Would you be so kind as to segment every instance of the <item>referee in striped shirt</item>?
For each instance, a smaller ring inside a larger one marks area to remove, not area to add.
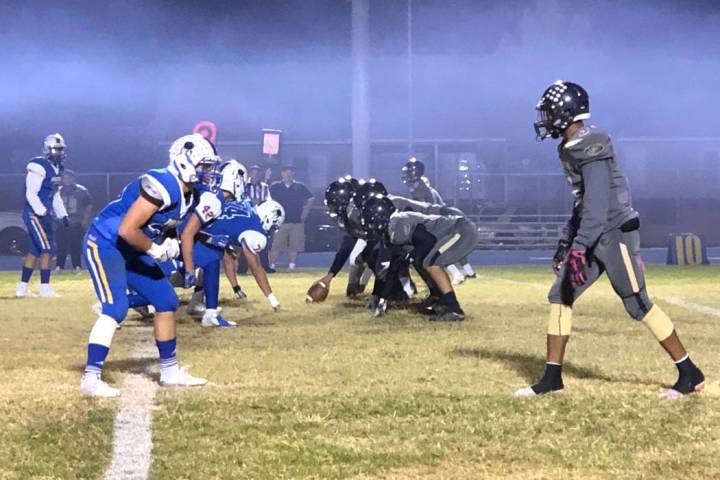
[[[259,165],[252,165],[248,171],[250,178],[250,182],[246,185],[245,192],[246,197],[250,199],[254,206],[271,199],[269,185],[263,181],[264,174],[266,170],[262,169]]]
[[[245,196],[250,199],[253,205],[258,205],[266,201],[271,200],[270,187],[264,180],[267,169],[263,169],[258,165],[252,165],[248,170],[250,181],[245,188]],[[271,241],[269,237],[267,246],[260,254],[261,264],[266,271],[270,271],[268,257]],[[240,260],[239,271],[244,270],[239,273],[246,273],[247,267],[242,260],[242,256],[239,256]]]

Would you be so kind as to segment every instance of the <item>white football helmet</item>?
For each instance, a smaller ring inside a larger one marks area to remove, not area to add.
[[[212,143],[199,134],[192,134],[181,137],[174,141],[170,148],[169,153],[170,162],[167,168],[181,180],[186,183],[194,183],[199,181],[198,168],[201,164],[216,164],[220,159]]]
[[[263,229],[267,232],[279,227],[285,221],[285,211],[281,204],[273,200],[268,200],[256,206],[256,211],[262,222]]]
[[[232,159],[221,165],[220,169],[221,179],[219,189],[231,193],[237,201],[243,196],[248,178],[247,170],[244,165],[236,160]]]
[[[65,159],[66,155],[65,153],[66,147],[65,141],[61,134],[56,133],[46,136],[43,142],[43,155],[49,159],[59,162]]]

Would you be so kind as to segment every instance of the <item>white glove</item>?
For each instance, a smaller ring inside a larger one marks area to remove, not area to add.
[[[165,262],[177,258],[180,253],[180,248],[177,239],[173,239],[167,238],[160,244],[153,243],[150,249],[145,252],[158,262]]]
[[[267,297],[268,300],[273,310],[277,311],[280,307],[280,303],[272,292]]]

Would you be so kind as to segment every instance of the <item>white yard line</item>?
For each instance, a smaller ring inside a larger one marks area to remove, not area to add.
[[[701,304],[696,303],[673,297],[657,297],[660,299],[668,303],[688,309],[716,317],[720,317],[720,309]]]
[[[147,478],[151,463],[152,439],[151,425],[152,421],[152,407],[159,384],[144,371],[126,373],[122,387],[119,408],[114,424],[112,458],[104,476],[104,480],[143,480]],[[137,328],[140,342],[133,355],[133,359],[157,359],[157,353],[152,343],[152,327],[146,328]]]

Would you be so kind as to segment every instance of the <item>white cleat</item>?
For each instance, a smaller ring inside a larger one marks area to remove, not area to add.
[[[54,292],[54,291],[50,286],[49,284],[40,284],[39,293],[38,291],[38,296],[46,298],[58,298],[62,296]]]
[[[117,397],[121,394],[119,390],[110,386],[101,379],[99,374],[84,374],[81,380],[80,389],[83,394],[89,396],[107,398],[112,398]]]
[[[219,327],[224,328],[237,326],[236,322],[226,320],[218,314],[218,310],[208,309],[203,316],[201,323],[201,326],[206,327]]]
[[[453,276],[452,281],[452,285],[455,286],[462,284],[465,280],[465,277],[461,275],[457,276]]]
[[[537,395],[534,391],[530,386],[522,388],[521,388],[515,391],[513,395],[513,397],[520,398],[527,398],[532,397]]]
[[[207,384],[207,380],[199,377],[195,377],[188,373],[185,367],[181,368],[176,365],[176,366],[166,369],[161,369],[160,384],[164,386],[183,386],[187,387],[200,386]]]
[[[31,292],[28,287],[28,283],[21,283],[23,282],[19,283],[16,289],[16,297],[21,298],[22,298],[32,297],[37,296]]]

